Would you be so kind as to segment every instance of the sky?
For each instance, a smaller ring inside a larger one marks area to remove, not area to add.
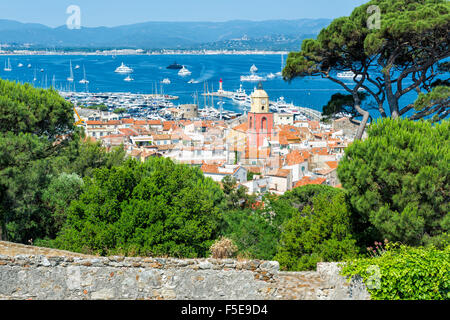
[[[0,19],[14,20],[26,23],[38,23],[53,27],[64,25],[71,14],[66,13],[68,6],[77,5],[81,11],[81,26],[90,27],[107,26],[107,27],[154,21],[205,21],[214,22],[234,20],[251,20],[256,21],[278,19],[289,20],[307,18],[334,18],[349,15],[354,8],[370,0],[248,0],[101,0],[0,0]]]

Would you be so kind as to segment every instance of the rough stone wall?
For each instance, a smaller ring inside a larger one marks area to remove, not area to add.
[[[63,251],[10,244],[0,242],[0,299],[78,300],[119,299],[186,300],[266,300],[369,299],[368,293],[360,282],[347,283],[338,273],[337,263],[318,263],[317,272],[280,272],[278,262],[260,261],[246,261],[206,259],[136,258],[78,256],[74,253],[71,257]]]

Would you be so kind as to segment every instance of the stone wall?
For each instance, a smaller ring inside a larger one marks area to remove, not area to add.
[[[278,262],[262,261],[247,261],[204,259],[140,258],[108,257],[93,257],[67,253],[63,251],[0,243],[0,299],[79,300],[115,299],[190,300],[266,300],[355,299],[368,299],[369,297],[363,285],[357,282],[348,284],[338,273],[337,263],[322,263],[318,265],[317,272],[280,272]]]

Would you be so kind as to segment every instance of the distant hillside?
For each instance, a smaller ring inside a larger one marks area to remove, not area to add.
[[[317,35],[320,30],[328,25],[332,21],[327,19],[303,19],[297,20],[246,21],[210,22],[151,22],[115,27],[82,28],[78,30],[71,30],[64,26],[52,28],[39,24],[27,24],[9,20],[0,20],[0,44],[21,45],[27,45],[32,48],[37,47],[62,48],[66,47],[81,48],[111,48],[120,47],[149,49],[207,48],[209,43],[217,50],[219,45],[226,47],[233,41],[240,42],[244,47],[250,45],[253,41],[258,48],[266,42],[270,45],[277,42],[289,43],[303,38],[307,35]],[[299,47],[300,43],[295,43],[295,48]]]

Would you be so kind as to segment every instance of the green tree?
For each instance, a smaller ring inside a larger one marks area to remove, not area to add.
[[[206,257],[212,244],[217,237],[221,219],[221,209],[223,205],[224,195],[217,183],[211,179],[205,178],[199,169],[173,163],[169,158],[153,158],[144,163],[129,159],[123,166],[95,170],[92,178],[86,178],[82,193],[78,200],[72,202],[67,214],[67,221],[62,231],[55,241],[56,247],[80,252],[102,254],[148,255],[157,256],[168,255],[178,257]]]
[[[52,214],[53,221],[51,225],[54,231],[47,235],[51,238],[56,237],[56,233],[59,232],[66,220],[67,215],[66,212],[72,201],[77,199],[81,192],[83,184],[81,177],[76,174],[71,174],[64,173],[52,177],[48,186],[43,193],[42,199],[47,205]]]
[[[440,76],[439,63],[450,56],[448,33],[450,22],[450,2],[443,0],[373,0],[354,9],[350,16],[336,19],[326,28],[322,30],[316,39],[304,40],[300,52],[290,52],[283,75],[286,80],[308,75],[320,76],[340,85],[353,97],[355,110],[363,117],[356,138],[361,139],[370,113],[363,108],[358,92],[362,87],[375,102],[382,117],[390,116],[396,118],[414,110],[414,103],[402,107],[400,100],[409,94],[430,92],[433,80]],[[435,108],[429,104],[425,109],[411,115],[415,117],[422,117],[434,114],[439,118],[448,114],[448,108]],[[348,85],[336,76],[336,72],[350,70],[354,72],[353,85]],[[371,25],[375,5],[380,11],[380,27]]]
[[[384,119],[371,126],[368,131],[369,137],[366,141],[357,141],[347,148],[345,154],[338,168],[338,175],[343,187],[347,190],[351,206],[355,213],[354,225],[360,238],[360,244],[366,246],[374,241],[386,238],[392,241],[400,241],[411,246],[432,243],[438,245],[440,241],[450,230],[450,205],[448,200],[450,196],[449,180],[450,146],[449,142],[450,122],[445,120],[434,126],[425,120],[416,122],[405,119]]]
[[[126,155],[122,147],[109,153],[97,143],[85,141],[81,129],[74,127],[74,116],[73,105],[63,99],[56,91],[37,89],[28,84],[23,85],[16,83],[0,80],[0,218],[1,238],[6,240],[25,243],[32,239],[54,237],[61,223],[54,212],[59,212],[63,204],[54,201],[57,193],[51,183],[63,173],[71,174],[76,173],[81,177],[91,174],[92,168],[109,167],[120,164]],[[54,199],[44,198],[44,194],[55,194]],[[60,195],[70,195],[71,191],[66,189]],[[76,195],[78,190],[75,184],[71,194]]]
[[[351,225],[350,212],[347,207],[344,193],[341,191],[340,193],[330,197],[331,194],[321,193],[313,197],[312,202],[312,206],[308,204],[300,211],[296,211],[291,219],[287,220],[283,227],[283,230],[276,255],[274,259],[279,262],[282,269],[291,271],[314,270],[318,262],[336,261],[340,261],[345,258],[356,257],[358,250],[356,246],[356,242],[353,238],[351,232],[352,230]]]
[[[70,139],[68,135],[73,131],[73,109],[72,105],[59,96],[57,92],[53,90],[36,89],[27,84],[23,85],[8,81],[0,80],[0,222],[2,229],[2,238],[12,241],[25,242],[31,239],[35,239],[48,232],[51,221],[51,215],[42,205],[42,194],[50,180],[50,175],[53,171],[52,160],[67,144]]]
[[[125,108],[118,108],[113,111],[113,112],[117,114],[121,114],[126,112],[128,110]]]

